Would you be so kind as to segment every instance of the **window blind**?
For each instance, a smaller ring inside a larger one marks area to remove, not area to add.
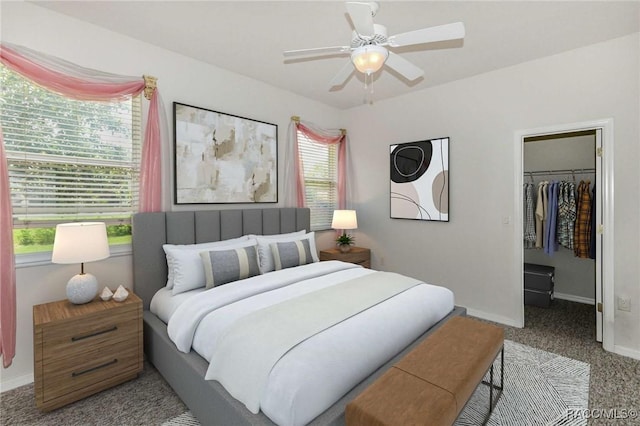
[[[338,209],[337,170],[337,145],[326,145],[315,142],[302,133],[298,131],[298,148],[302,159],[305,188],[306,206],[310,208],[311,230],[317,230],[330,229],[334,209]]]
[[[141,145],[141,101],[139,96],[120,102],[98,102],[73,100],[44,89],[0,65],[0,83],[1,87],[0,116],[8,163],[10,186],[15,227],[48,225],[77,220],[99,219],[108,223],[129,222],[131,214],[138,209],[138,181]]]

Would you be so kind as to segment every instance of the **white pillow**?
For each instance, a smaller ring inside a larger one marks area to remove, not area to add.
[[[202,278],[202,286],[204,286],[204,271],[199,254],[200,251],[218,247],[230,248],[249,241],[249,236],[244,236],[238,238],[206,243],[183,245],[164,244],[163,247],[166,255],[168,270],[167,288],[173,289],[177,281],[181,290],[173,291],[174,295],[189,289],[198,288],[197,282]]]
[[[265,239],[277,240],[277,239],[293,237],[302,236],[306,234],[306,230],[300,230],[302,231],[298,231],[287,233],[277,234],[265,235],[249,234],[248,237],[250,238],[254,238],[254,239],[259,237]]]
[[[283,236],[255,236],[258,243],[258,254],[260,265],[260,270],[262,274],[273,271],[275,270],[275,266],[273,254],[270,246],[272,243],[298,241],[308,239],[312,257],[314,262],[319,262],[315,241],[315,232],[310,232],[303,235]]]

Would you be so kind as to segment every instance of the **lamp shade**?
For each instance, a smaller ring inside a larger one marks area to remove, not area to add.
[[[365,45],[354,50],[351,56],[351,60],[358,71],[367,74],[371,74],[379,70],[384,64],[388,56],[388,52],[386,48],[376,45]]]
[[[105,223],[101,222],[79,222],[73,223],[57,224],[56,229],[52,257],[52,263],[63,264],[82,263],[100,260],[109,257],[110,254]]]
[[[344,229],[342,230],[351,229],[357,229],[357,219],[355,210],[334,210],[331,228],[336,229]]]

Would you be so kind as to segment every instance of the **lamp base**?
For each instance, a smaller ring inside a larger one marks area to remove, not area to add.
[[[92,301],[96,296],[98,292],[98,283],[96,277],[90,274],[86,273],[76,275],[69,280],[66,287],[66,293],[69,301],[74,304],[84,304]]]

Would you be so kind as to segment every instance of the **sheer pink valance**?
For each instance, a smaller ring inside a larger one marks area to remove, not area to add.
[[[166,124],[166,118],[161,113],[160,97],[155,85],[155,78],[122,76],[85,68],[61,59],[20,46],[4,43],[0,45],[0,62],[6,67],[39,85],[47,89],[73,99],[89,101],[120,101],[139,94],[144,90],[150,101],[140,167],[139,210],[146,212],[160,211],[162,207],[161,154],[162,139],[166,133],[161,131]],[[9,247],[14,247],[10,239],[12,235],[12,223],[9,190],[2,186],[2,209],[0,218],[2,219],[2,261],[1,265],[2,281],[0,288],[0,327],[3,359],[5,366],[10,364],[15,352],[15,267],[12,249],[9,257]],[[7,166],[3,144],[2,173],[7,174]]]
[[[49,67],[55,64],[51,60],[38,62],[35,56],[35,52],[25,48],[11,47],[4,44],[0,46],[0,56],[5,66],[41,86],[70,98],[81,100],[102,101],[118,100],[138,94],[146,87],[143,79],[137,78],[127,81],[118,76],[108,75],[112,77],[107,79],[108,74],[93,72],[91,70],[76,66],[75,75],[70,75]],[[66,64],[66,72],[72,68],[70,64]],[[17,51],[24,51],[23,55]]]
[[[345,132],[341,130],[333,131],[334,130],[312,129],[311,127],[300,122],[295,122],[296,129],[311,140],[317,143],[329,145],[338,144],[338,153],[337,157],[338,161],[338,204],[340,209],[345,209],[347,200],[347,171],[346,164],[347,160],[346,151],[347,145]],[[305,185],[302,161],[299,154],[297,137],[296,137],[293,156],[294,158],[294,174],[296,178],[296,193],[297,205],[302,208],[305,204]]]

